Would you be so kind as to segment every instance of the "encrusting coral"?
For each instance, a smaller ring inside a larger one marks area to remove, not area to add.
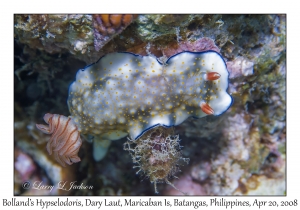
[[[78,59],[88,62],[95,62],[102,54],[97,51],[101,50],[110,41],[119,34],[126,29],[126,27],[133,22],[137,15],[125,14],[96,14],[92,15],[76,14],[78,15],[66,14],[62,15],[58,14],[38,15],[40,14],[16,14],[14,20],[15,25],[14,30],[16,40],[21,43],[28,44],[31,48],[36,49],[43,50],[49,53],[63,53],[68,52]],[[109,45],[105,53],[111,52]]]

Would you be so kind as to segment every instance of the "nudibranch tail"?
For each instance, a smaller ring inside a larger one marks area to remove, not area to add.
[[[44,117],[45,122],[50,126],[40,124],[36,124],[36,127],[43,132],[47,134],[53,134],[47,144],[47,150],[50,155],[54,153],[55,158],[61,165],[65,166],[65,162],[70,165],[80,161],[80,159],[78,156],[78,152],[82,143],[82,141],[80,137],[80,133],[75,123],[71,118],[56,114],[51,114],[47,113]]]

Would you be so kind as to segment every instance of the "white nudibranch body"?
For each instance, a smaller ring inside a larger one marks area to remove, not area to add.
[[[232,98],[227,92],[229,74],[227,70],[225,62],[219,54],[213,51],[207,51],[205,52],[183,52],[173,56],[168,59],[165,64],[162,64],[153,57],[149,56],[141,56],[128,53],[112,53],[104,56],[97,62],[77,72],[76,79],[71,85],[69,89],[68,105],[73,120],[82,134],[89,134],[93,135],[100,140],[117,140],[129,134],[132,139],[137,139],[146,131],[156,126],[163,126],[168,127],[177,125],[181,123],[189,117],[201,118],[208,114],[219,115],[226,111],[230,106],[232,102]]]

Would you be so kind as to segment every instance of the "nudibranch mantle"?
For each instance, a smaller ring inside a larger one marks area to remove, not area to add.
[[[142,56],[129,53],[114,53],[108,54],[98,60],[98,62],[78,71],[76,79],[71,85],[69,89],[68,105],[73,120],[82,134],[90,134],[96,136],[100,139],[111,140],[117,140],[129,134],[132,139],[137,139],[146,131],[158,125],[168,127],[177,125],[181,123],[189,117],[201,118],[208,114],[219,115],[226,111],[230,106],[232,102],[231,96],[227,93],[229,73],[228,73],[225,62],[219,54],[213,51],[206,51],[204,52],[183,52],[170,57],[164,64],[160,63],[157,59],[151,56]]]

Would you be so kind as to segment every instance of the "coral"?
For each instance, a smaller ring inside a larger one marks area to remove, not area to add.
[[[185,51],[198,52],[208,51],[211,50],[219,53],[220,49],[217,47],[212,39],[206,37],[193,41],[182,41],[176,42],[178,41],[169,42],[168,45],[164,45],[160,44],[159,45],[147,44],[149,45],[143,44],[135,46],[126,50],[130,52],[137,54],[144,55],[150,54],[163,59],[164,57],[168,58],[175,54],[180,53]]]
[[[249,117],[248,119],[245,114],[236,114],[235,116],[227,118],[225,123],[229,126],[223,129],[223,135],[220,137],[226,139],[226,144],[228,145],[223,146],[222,150],[219,155],[215,158],[211,164],[211,170],[210,177],[211,187],[209,193],[216,194],[232,194],[238,186],[238,180],[243,176],[246,171],[251,172],[256,172],[260,166],[256,164],[261,162],[261,160],[264,159],[267,153],[262,145],[259,144],[259,139],[257,135],[257,131],[254,129],[249,137],[250,127]]]
[[[31,14],[23,15],[19,14],[14,17],[15,28],[14,26],[15,39],[19,42],[27,45],[34,49],[38,49],[52,54],[55,53],[63,53],[68,52],[78,59],[82,60],[89,63],[94,62],[103,54],[98,52],[100,49],[105,51],[106,53],[111,52],[111,48],[115,48],[115,46],[109,46],[105,49],[102,49],[104,45],[120,33],[132,22],[136,15],[87,15],[58,15],[54,14],[48,15],[29,15]],[[125,45],[122,41],[120,45]]]
[[[15,34],[20,42],[28,44],[32,47],[42,50],[45,50],[50,53],[61,53],[66,49],[73,54],[79,53],[84,54],[90,50],[89,47],[93,42],[92,17],[89,15],[15,15]]]
[[[172,46],[162,48],[162,52],[165,56],[169,57],[174,54],[186,51],[199,52],[207,51],[210,50],[215,51],[219,53],[220,51],[221,50],[217,47],[212,39],[205,37],[203,38],[198,39],[195,41],[187,41],[173,42],[175,43],[170,45]]]
[[[200,185],[199,183],[195,182],[191,176],[189,175],[183,175],[178,179],[174,181],[174,185],[178,187],[177,188],[184,192],[186,192],[186,195],[207,195],[206,191],[205,193],[205,188]],[[172,196],[181,195],[183,194],[179,191],[173,188],[168,186],[162,194],[165,195]]]
[[[74,168],[69,169],[65,169],[61,166],[57,164],[53,161],[48,156],[41,148],[41,146],[36,146],[29,142],[23,140],[18,142],[17,146],[22,150],[27,152],[32,158],[39,167],[36,172],[37,176],[33,175],[28,181],[33,185],[35,181],[40,182],[44,181],[43,184],[46,185],[54,185],[53,190],[44,190],[45,195],[67,195],[72,193],[58,188],[58,184],[62,181],[71,182],[76,180],[76,176],[75,173]],[[37,190],[31,187],[26,191],[21,192],[28,195],[36,195],[42,193]],[[68,188],[68,186],[65,187]]]
[[[108,53],[120,51],[126,51],[144,55],[149,45],[152,53],[159,57],[162,56],[161,49],[172,50],[176,48],[176,43],[191,43],[191,45],[197,45],[197,40],[206,37],[214,40],[217,47],[222,50],[223,56],[231,60],[238,56],[242,56],[246,55],[250,60],[256,57],[250,53],[260,49],[266,41],[266,37],[273,34],[281,36],[280,30],[284,30],[284,16],[268,15],[158,15],[128,15],[84,15],[15,15],[15,38],[19,42],[28,44],[31,48],[43,50],[50,53],[57,53],[70,52],[75,57],[88,63],[94,62],[101,56]],[[126,27],[134,17],[137,17],[135,23]],[[197,50],[195,46],[191,46],[189,51]],[[101,48],[99,52],[95,49],[94,45]],[[96,41],[96,37],[99,37],[100,42]],[[266,27],[260,28],[261,23]],[[175,52],[170,52],[171,56]],[[117,21],[109,21],[113,19]],[[102,35],[101,31],[106,35]]]
[[[202,179],[201,176],[193,176],[199,181],[204,182],[202,186],[210,194],[224,195],[231,194],[250,194],[255,188],[250,182],[251,178],[253,180],[258,173],[260,177],[265,177],[267,174],[273,174],[273,176],[266,178],[258,178],[257,185],[262,185],[260,181],[268,179],[268,182],[272,183],[273,182],[278,183],[284,180],[284,166],[283,161],[280,161],[282,155],[277,152],[277,163],[266,164],[266,161],[269,155],[277,151],[275,148],[261,142],[259,131],[257,127],[259,124],[248,115],[244,113],[240,113],[226,119],[223,123],[229,125],[223,128],[223,133],[221,137],[226,144],[222,146],[220,154],[215,158],[214,158],[210,164],[205,166],[210,168],[206,173],[210,175],[206,175],[210,179]],[[282,185],[275,185],[273,189],[282,189]],[[282,194],[284,191],[277,191],[277,195]],[[191,174],[195,174],[195,169],[194,167]],[[200,172],[198,167],[196,171]],[[270,173],[268,170],[274,171]]]
[[[240,195],[283,195],[286,190],[285,181],[286,177],[285,156],[279,153],[275,154],[276,153],[271,153],[266,159],[264,164],[262,168],[262,174],[253,174],[247,179],[241,179],[239,182],[239,186],[233,194]]]
[[[230,79],[240,77],[252,75],[254,73],[253,71],[254,63],[242,57],[238,57],[233,61],[231,61],[227,62],[227,66],[229,73],[230,71],[230,75],[229,77]]]
[[[198,181],[199,182],[203,182],[207,180],[208,179],[211,172],[211,164],[210,166],[209,162],[203,162],[194,166],[193,167],[191,172],[191,176],[193,179]]]
[[[169,182],[169,178],[174,176],[177,171],[179,170],[178,165],[180,160],[188,162],[188,159],[181,157],[181,147],[179,143],[179,136],[174,134],[173,128],[166,128],[159,126],[148,131],[142,136],[136,140],[130,138],[124,145],[124,150],[128,150],[132,157],[134,163],[136,163],[138,168],[137,174],[140,172],[144,173],[150,179],[151,183],[154,183],[155,192],[158,193],[156,184],[160,182],[165,182],[170,185],[175,189],[178,190],[173,184]]]
[[[94,36],[94,44],[96,51],[98,51],[109,41],[115,36],[122,32],[134,19],[138,15],[123,14],[125,15],[116,14],[112,15],[106,14],[95,14],[91,16],[93,17]]]
[[[15,174],[19,175],[22,182],[29,180],[30,178],[37,168],[32,158],[25,153],[22,152],[22,151],[15,149],[15,153],[14,151],[15,157],[15,164],[14,164],[16,172],[18,172]]]
[[[169,37],[175,34],[179,34],[178,30],[182,27],[185,27],[191,22],[195,19],[201,18],[204,15],[139,15],[137,19],[138,26],[137,27],[137,32],[140,38],[145,41],[152,41],[156,39],[159,39],[164,36],[165,37]]]

